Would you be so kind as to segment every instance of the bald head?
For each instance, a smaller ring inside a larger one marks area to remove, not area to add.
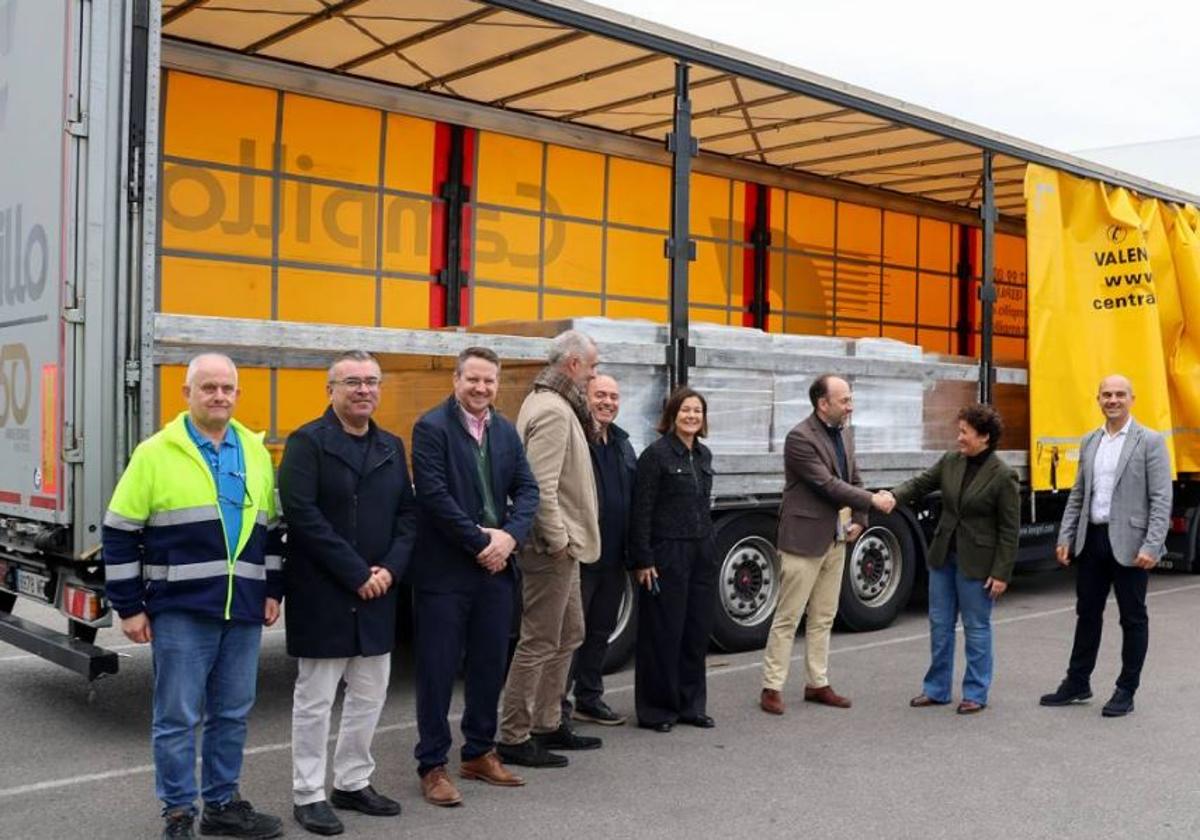
[[[1098,388],[1098,393],[1103,393],[1106,389],[1123,388],[1132,396],[1133,394],[1133,387],[1131,381],[1125,376],[1118,374],[1110,374],[1102,379]]]
[[[1097,401],[1100,408],[1105,417],[1105,425],[1111,435],[1120,431],[1129,420],[1134,399],[1133,386],[1127,377],[1117,374],[1112,374],[1101,380],[1098,390]]]

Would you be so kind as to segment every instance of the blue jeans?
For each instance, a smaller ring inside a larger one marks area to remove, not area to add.
[[[963,679],[962,699],[986,705],[993,672],[993,642],[991,624],[992,600],[983,586],[984,580],[966,578],[957,567],[956,557],[952,552],[942,568],[929,570],[928,596],[931,637],[931,662],[924,679],[923,689],[926,696],[937,702],[950,702],[954,665],[956,620],[961,613],[965,638],[966,668]]]
[[[228,803],[237,791],[247,730],[246,719],[254,703],[262,626],[254,623],[221,620],[179,611],[167,611],[151,619],[154,678],[152,741],[156,772],[156,792],[166,811],[181,809],[195,810],[197,790],[195,773],[196,727],[203,721],[201,792],[203,802],[215,805]]]

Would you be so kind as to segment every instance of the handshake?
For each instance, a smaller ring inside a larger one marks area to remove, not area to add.
[[[881,490],[872,494],[872,506],[876,509],[886,514],[891,512],[896,505],[896,500],[893,494],[888,490]]]

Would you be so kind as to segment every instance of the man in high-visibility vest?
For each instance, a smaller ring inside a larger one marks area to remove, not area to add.
[[[272,462],[259,433],[253,433],[231,417],[240,393],[234,362],[219,354],[201,354],[189,363],[183,392],[189,408],[136,448],[113,494],[104,522],[103,541],[107,597],[120,618],[122,631],[133,643],[151,643],[154,671],[152,742],[156,771],[156,793],[163,803],[164,837],[193,837],[197,790],[195,771],[196,727],[203,723],[201,833],[269,839],[282,833],[281,819],[256,812],[238,792],[248,714],[253,705],[262,628],[278,620],[282,587]]]

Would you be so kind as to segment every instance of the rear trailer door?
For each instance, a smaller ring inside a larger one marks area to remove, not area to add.
[[[49,523],[65,522],[69,489],[61,458],[62,385],[66,335],[60,315],[69,280],[67,268],[72,257],[73,171],[79,130],[78,89],[82,11],[78,3],[35,0],[3,0],[0,4],[0,230],[0,514]]]

